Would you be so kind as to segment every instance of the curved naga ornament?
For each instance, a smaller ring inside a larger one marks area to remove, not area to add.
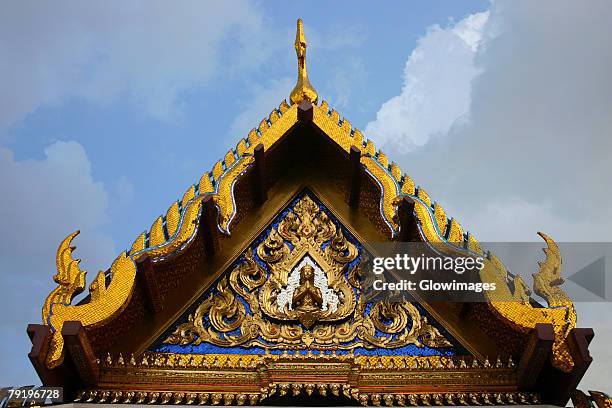
[[[266,149],[272,145],[297,122],[297,107],[290,108],[284,100],[278,108],[273,110],[267,119],[262,120],[257,131],[252,129],[247,140],[241,139],[235,149],[228,152],[223,161],[217,162],[210,173],[205,172],[197,186],[191,186],[185,193],[181,201],[181,206],[176,202],[171,205],[165,217],[159,217],[152,226],[151,231],[142,233],[133,243],[129,253],[124,252],[116,259],[111,268],[111,284],[106,288],[104,273],[98,274],[90,286],[91,302],[76,306],[71,304],[72,298],[84,290],[86,272],[79,269],[78,265],[79,261],[71,259],[72,249],[69,245],[78,232],[73,233],[62,242],[57,253],[57,273],[53,278],[60,285],[52,291],[43,304],[42,313],[43,323],[51,326],[53,336],[46,364],[51,368],[61,364],[63,357],[63,340],[61,332],[64,321],[73,320],[81,321],[84,326],[98,325],[113,316],[128,303],[134,286],[136,269],[133,259],[145,253],[155,259],[160,259],[173,254],[185,247],[192,239],[197,231],[197,222],[200,217],[203,199],[208,196],[212,196],[219,210],[219,218],[217,224],[220,231],[229,234],[230,225],[236,213],[236,204],[234,198],[234,187],[236,182],[254,162],[253,153],[257,144],[263,144]],[[169,238],[165,238],[164,227]]]
[[[75,248],[71,246],[72,241],[80,232],[78,230],[65,238],[60,244],[56,254],[56,266],[57,272],[52,278],[58,285],[48,296],[44,303],[42,310],[42,318],[45,323],[50,314],[51,304],[70,304],[75,296],[84,291],[86,272],[79,269],[80,259],[72,259],[72,253]]]
[[[197,307],[162,343],[174,345],[196,345],[206,342],[222,347],[249,346],[291,349],[315,348],[319,349],[395,348],[411,344],[422,347],[447,347],[452,345],[410,302],[393,303],[382,301],[368,304],[361,295],[357,274],[360,250],[309,196],[305,194],[276,226],[271,228],[262,242],[246,251],[243,260],[230,273],[219,280],[215,289]]]
[[[573,369],[574,363],[567,340],[568,333],[576,326],[576,313],[573,303],[559,286],[565,281],[560,277],[561,265],[561,258],[558,246],[550,237],[543,233],[538,233],[545,241],[548,247],[543,250],[546,256],[544,261],[539,263],[539,271],[533,275],[535,293],[543,297],[548,303],[549,308],[534,308],[529,301],[529,290],[523,280],[518,275],[513,278],[515,291],[511,291],[508,284],[509,276],[504,266],[494,255],[485,260],[485,265],[480,274],[483,282],[496,282],[497,291],[486,293],[491,309],[518,330],[524,332],[534,329],[537,323],[552,324],[555,334],[553,345],[552,362],[556,368],[568,372]]]
[[[64,342],[61,332],[64,322],[76,320],[81,322],[84,327],[90,327],[101,323],[117,314],[128,302],[131,296],[136,273],[136,267],[133,261],[124,252],[113,262],[110,272],[112,278],[107,288],[105,283],[106,277],[104,273],[100,272],[90,286],[91,302],[80,305],[71,305],[72,298],[84,289],[86,271],[81,271],[78,265],[79,261],[72,258],[72,252],[74,248],[70,246],[72,240],[79,232],[77,231],[66,238],[60,245],[57,252],[57,273],[53,278],[59,285],[47,298],[43,307],[43,322],[50,326],[53,334],[45,362],[48,368],[54,368],[63,362]]]
[[[70,304],[73,298],[85,288],[85,272],[78,268],[78,260],[71,259],[72,249],[69,245],[78,232],[73,233],[62,242],[57,253],[57,273],[53,279],[60,285],[51,292],[45,301],[42,310],[43,323],[49,325],[54,333],[46,363],[51,368],[61,364],[63,357],[63,340],[61,332],[64,321],[73,320],[81,321],[84,326],[98,325],[113,316],[128,303],[134,286],[136,269],[133,259],[145,253],[154,259],[161,259],[179,251],[191,241],[197,231],[203,199],[211,195],[219,210],[219,218],[217,224],[220,231],[229,234],[230,226],[236,213],[236,204],[234,198],[234,188],[237,181],[254,162],[253,153],[256,146],[261,143],[267,149],[272,145],[297,122],[297,106],[291,108],[284,100],[278,109],[274,109],[266,119],[262,120],[257,130],[253,129],[249,134],[248,139],[241,139],[235,149],[229,151],[223,160],[216,163],[212,171],[203,174],[198,184],[189,188],[183,196],[179,207],[178,202],[172,203],[165,217],[157,218],[149,232],[144,232],[134,241],[128,255],[125,251],[116,259],[111,268],[112,281],[106,288],[104,273],[98,274],[90,286],[91,302],[77,306]],[[165,238],[164,227],[169,238]]]

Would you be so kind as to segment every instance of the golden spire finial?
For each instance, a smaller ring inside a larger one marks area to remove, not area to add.
[[[298,62],[298,78],[297,83],[290,95],[290,100],[291,104],[295,104],[299,103],[303,100],[307,100],[316,105],[318,99],[318,95],[316,91],[309,81],[306,66],[306,48],[307,46],[303,28],[303,23],[301,19],[297,19],[297,26],[295,46]]]

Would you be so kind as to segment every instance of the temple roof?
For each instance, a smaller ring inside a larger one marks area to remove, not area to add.
[[[48,370],[60,366],[66,353],[63,329],[68,322],[79,321],[85,329],[95,330],[122,315],[133,300],[134,288],[144,282],[151,264],[160,264],[180,256],[191,245],[198,233],[231,237],[240,207],[236,187],[247,176],[261,171],[258,167],[262,157],[276,150],[278,154],[297,154],[279,147],[296,126],[307,125],[315,129],[341,153],[346,166],[355,164],[358,171],[377,186],[377,219],[381,220],[380,230],[387,240],[406,240],[406,217],[414,220],[418,240],[441,245],[448,253],[480,255],[486,257],[486,267],[481,274],[482,279],[499,283],[502,298],[491,297],[487,299],[490,314],[511,331],[527,335],[542,325],[550,325],[553,331],[552,366],[566,374],[575,369],[576,359],[570,348],[569,334],[576,326],[576,317],[573,304],[566,296],[546,297],[549,308],[530,303],[528,290],[520,277],[512,276],[494,255],[484,251],[475,237],[464,229],[454,218],[449,218],[441,205],[431,199],[425,189],[419,186],[367,138],[324,100],[318,104],[318,94],[310,82],[306,69],[306,41],[301,20],[298,20],[295,46],[298,62],[298,80],[288,103],[284,100],[265,117],[219,161],[194,184],[189,186],[181,198],[171,204],[165,214],[158,217],[149,229],[137,236],[130,249],[120,254],[106,273],[100,272],[89,286],[90,296],[78,305],[71,305],[73,297],[85,288],[84,274],[72,257],[71,242],[78,232],[67,237],[58,248],[56,281],[59,285],[48,297],[43,307],[43,324],[50,328],[49,352],[44,356],[44,364]],[[554,241],[542,233],[548,247],[545,260],[537,275],[543,288],[557,285],[560,256]],[[214,242],[205,241],[205,253],[214,253]]]

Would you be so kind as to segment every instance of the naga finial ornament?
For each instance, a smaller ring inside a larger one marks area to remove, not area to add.
[[[79,321],[85,328],[95,326],[115,316],[126,306],[130,299],[135,285],[136,271],[136,266],[133,260],[124,252],[117,257],[110,269],[111,282],[106,286],[106,276],[104,272],[100,271],[90,286],[90,300],[76,305],[71,304],[75,296],[83,291],[86,283],[85,278],[86,272],[79,268],[80,260],[72,258],[72,253],[75,248],[71,246],[72,241],[80,231],[76,231],[64,239],[58,249],[56,257],[57,274],[53,278],[58,285],[50,294],[45,301],[42,311],[43,324],[49,325],[53,334],[49,345],[49,349],[45,362],[47,368],[52,369],[62,364],[64,356],[64,339],[62,333],[64,322],[71,321]]]
[[[318,95],[316,91],[309,81],[306,66],[306,51],[307,45],[304,33],[302,19],[297,19],[297,26],[295,46],[298,62],[298,76],[297,83],[290,95],[290,101],[292,105],[300,103],[303,100],[307,100],[314,104],[316,104],[318,100]]]
[[[71,246],[72,240],[81,232],[77,230],[65,238],[61,243],[56,254],[56,264],[57,272],[52,278],[58,285],[49,295],[45,301],[42,311],[42,319],[44,324],[48,324],[47,320],[51,314],[51,309],[53,304],[64,304],[69,305],[74,297],[84,290],[86,281],[85,282],[86,272],[79,268],[80,259],[72,259],[72,253],[75,248]]]
[[[553,366],[565,372],[571,372],[575,365],[568,336],[572,329],[576,328],[576,312],[572,301],[560,287],[564,280],[560,275],[562,259],[558,246],[548,235],[538,232],[548,245],[544,250],[546,256],[544,261],[539,262],[539,271],[533,275],[534,281],[533,286],[534,292],[545,299],[549,307],[533,307],[530,302],[528,287],[518,275],[514,277],[514,292],[508,282],[510,278],[506,269],[499,259],[492,255],[485,262],[485,266],[480,272],[482,281],[496,282],[496,290],[485,294],[492,309],[518,330],[525,332],[535,329],[537,324],[552,324],[555,333],[551,357]]]

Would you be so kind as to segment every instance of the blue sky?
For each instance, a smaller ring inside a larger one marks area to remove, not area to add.
[[[39,321],[40,306],[52,286],[55,250],[60,241],[76,228],[83,231],[75,242],[90,276],[104,268],[206,171],[290,93],[296,78],[296,59],[293,47],[296,18],[304,18],[310,79],[320,95],[377,143],[481,240],[536,240],[535,230],[544,230],[557,240],[609,240],[610,214],[608,207],[610,176],[612,87],[607,73],[612,71],[612,57],[609,45],[612,6],[603,0],[584,8],[567,1],[480,1],[348,2],[316,3],[236,0],[228,3],[183,2],[170,8],[166,2],[93,3],[62,1],[54,3],[4,2],[0,5],[0,55],[0,88],[5,90],[0,101],[0,211],[6,232],[0,246],[0,291],[13,314],[3,317],[0,354],[12,356],[0,362],[0,384],[36,382],[27,359],[26,323]],[[585,312],[586,318],[611,317],[600,308]],[[600,361],[611,362],[612,353],[601,344]],[[612,337],[612,321],[601,328],[602,338]],[[600,364],[597,372],[612,375],[610,364]],[[603,387],[594,374],[589,385]]]
[[[369,3],[354,6],[347,2],[332,3],[327,7],[305,7],[278,2],[254,5],[264,26],[257,34],[276,44],[262,46],[264,55],[251,61],[235,55],[236,48],[250,47],[229,33],[213,45],[217,50],[217,66],[200,85],[196,74],[190,78],[195,84],[188,84],[175,94],[176,100],[161,113],[150,112],[130,95],[131,89],[119,89],[110,101],[73,95],[68,91],[60,97],[62,101],[40,105],[6,132],[4,145],[13,151],[16,160],[41,159],[47,146],[58,140],[79,142],[86,152],[92,167],[92,178],[105,184],[109,199],[108,213],[110,218],[100,229],[110,235],[119,248],[125,247],[162,212],[222,156],[231,147],[287,96],[293,85],[296,68],[293,46],[296,17],[303,16],[310,45],[308,53],[310,75],[320,94],[363,129],[383,102],[401,87],[403,64],[421,34],[432,24],[444,24],[485,8],[485,2],[437,2],[433,4],[399,2],[384,9]],[[265,102],[251,107],[259,94],[271,88],[272,94]],[[155,97],[156,78],[151,78],[143,97]],[[252,114],[237,127],[231,125],[246,108]],[[161,76],[173,86],[174,73],[159,72]],[[185,64],[192,64],[192,56],[186,56]],[[86,67],[82,67],[82,76],[90,75]],[[175,110],[179,111],[176,117],[166,118]],[[138,48],[130,50],[137,59]],[[95,56],[91,59],[85,64],[95,64]],[[247,20],[239,23],[248,27]]]

